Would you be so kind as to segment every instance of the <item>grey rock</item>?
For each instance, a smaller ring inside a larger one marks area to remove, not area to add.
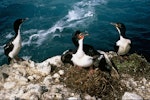
[[[144,99],[140,96],[134,93],[127,92],[126,91],[122,97],[122,100],[142,100]]]

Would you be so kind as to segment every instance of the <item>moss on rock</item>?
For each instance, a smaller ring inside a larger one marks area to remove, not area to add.
[[[145,58],[135,53],[128,56],[122,56],[124,57],[120,56],[114,56],[112,59],[112,60],[117,68],[118,68],[119,72],[120,73],[129,74],[133,76],[134,77],[147,77],[145,78],[150,79],[150,74],[148,74],[150,71],[150,65]]]

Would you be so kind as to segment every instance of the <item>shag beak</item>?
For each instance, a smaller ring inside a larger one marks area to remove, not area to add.
[[[116,27],[117,27],[117,24],[112,22],[110,24]]]
[[[80,33],[78,36],[79,39],[83,39],[86,35],[87,36],[89,35],[86,33]]]
[[[22,19],[22,21],[23,22],[29,19],[30,18],[26,18]]]
[[[30,19],[28,18],[28,17],[24,19],[26,20]]]
[[[87,33],[81,33],[81,35],[86,36],[90,35]]]

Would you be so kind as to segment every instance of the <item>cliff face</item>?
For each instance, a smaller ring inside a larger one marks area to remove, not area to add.
[[[109,52],[108,55],[114,64],[117,68],[121,79],[115,79],[110,76],[109,73],[96,69],[93,74],[89,74],[88,69],[79,69],[69,64],[63,64],[61,61],[60,56],[56,56],[48,59],[40,63],[36,63],[30,60],[11,64],[7,65],[2,65],[0,68],[0,99],[25,99],[30,100],[35,99],[33,100],[43,99],[41,100],[66,99],[70,100],[73,99],[87,99],[96,100],[97,98],[106,99],[111,99],[109,98],[118,99],[127,99],[128,97],[132,97],[140,99],[150,99],[150,74],[148,74],[150,71],[150,64],[143,57],[136,54],[132,54],[128,56],[123,56],[125,57],[118,56],[113,52]]]

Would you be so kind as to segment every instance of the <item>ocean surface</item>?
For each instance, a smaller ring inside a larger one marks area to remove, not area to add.
[[[25,59],[30,59],[36,62],[40,62],[45,60],[53,56],[62,54],[67,49],[75,48],[71,40],[72,35],[76,30],[80,30],[84,32],[88,32],[90,35],[85,38],[84,42],[88,44],[92,45],[97,49],[108,51],[113,50],[113,47],[119,36],[117,30],[109,22],[121,22],[125,24],[127,29],[126,33],[127,37],[132,40],[132,48],[130,54],[135,52],[144,56],[150,61],[150,0],[0,0],[0,65],[7,64],[7,58],[4,54],[3,47],[5,43],[6,43],[14,36],[13,23],[16,19],[21,18],[30,18],[23,23],[21,28],[22,44],[22,48],[19,54],[19,56]]]

